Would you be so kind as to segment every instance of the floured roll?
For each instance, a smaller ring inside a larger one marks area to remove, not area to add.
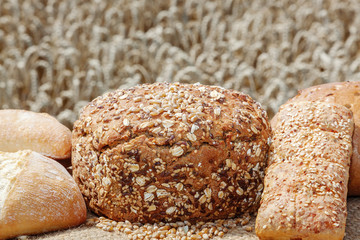
[[[77,185],[65,168],[55,161],[35,152],[28,150],[11,153],[0,152],[0,239],[4,239],[22,235],[34,234],[63,229],[79,225],[86,220],[86,205]]]
[[[9,152],[14,152],[22,150],[32,150],[53,159],[60,160],[69,159],[71,152],[71,131],[67,127],[63,125],[55,118],[46,113],[39,113],[30,111],[13,109],[7,109],[5,110],[0,110],[0,151]]]

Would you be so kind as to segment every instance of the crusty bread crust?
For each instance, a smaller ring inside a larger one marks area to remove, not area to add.
[[[188,220],[205,220],[231,217],[246,212],[253,212],[257,209],[263,187],[263,178],[269,144],[270,130],[266,113],[258,104],[247,95],[215,86],[160,83],[149,85],[142,85],[126,90],[118,90],[97,98],[84,108],[78,121],[74,123],[72,160],[74,177],[91,209],[97,213],[119,221],[146,222]]]
[[[270,147],[269,162],[264,182],[264,190],[256,221],[256,233],[260,239],[325,239],[329,240],[336,239],[343,239],[345,231],[347,187],[352,146],[353,120],[351,111],[343,106],[329,103],[304,101],[286,104],[281,107],[277,115],[277,120],[273,128],[273,139]]]
[[[59,122],[53,117],[45,113],[39,113],[23,110],[7,109],[9,110],[0,110],[0,151],[9,152],[14,152],[27,149],[35,151],[45,156],[58,160],[70,158],[71,150],[71,131]]]
[[[65,169],[57,162],[44,156],[29,150],[12,153],[8,153],[0,152],[0,162],[6,159],[22,162],[20,164],[16,163],[14,167],[21,168],[16,175],[15,180],[10,182],[9,192],[0,198],[4,198],[4,203],[0,210],[0,239],[9,238],[21,235],[35,234],[77,226],[86,220],[86,205],[77,185],[73,179]]]
[[[303,101],[320,101],[324,102],[340,104],[348,108],[353,112],[353,116],[355,125],[353,136],[353,152],[350,169],[350,173],[348,189],[349,189],[348,194],[350,196],[360,196],[360,82],[336,82],[320,85],[314,86],[306,89],[300,90],[298,94],[293,98],[288,101],[288,103],[292,102]],[[272,124],[275,124],[276,120],[276,116],[271,120]]]

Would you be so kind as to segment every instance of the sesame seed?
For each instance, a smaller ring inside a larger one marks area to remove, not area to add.
[[[132,207],[130,207],[131,212],[135,213],[136,214],[137,214],[137,210]]]
[[[102,180],[103,185],[105,186],[109,186],[111,184],[111,180],[107,177],[104,177]]]
[[[221,200],[224,196],[224,192],[223,191],[219,191],[218,194],[218,196]]]
[[[122,100],[128,97],[128,94],[125,94],[121,96],[120,95],[119,99]]]
[[[143,99],[140,97],[136,97],[132,99],[134,100],[132,101],[137,102],[139,102]]]
[[[165,128],[169,128],[174,125],[174,121],[170,120],[164,120],[162,123],[162,124]]]
[[[226,159],[225,162],[226,162],[226,166],[229,168],[233,167],[232,166],[232,160],[230,159]]]
[[[125,126],[129,126],[130,125],[130,121],[128,119],[124,119],[123,122],[124,127]]]
[[[218,116],[221,114],[221,109],[222,108],[218,107],[214,109],[214,114]]]
[[[214,98],[215,99],[219,99],[224,97],[224,95],[215,90],[214,90],[210,92],[210,97]]]
[[[130,107],[129,110],[130,113],[136,113],[140,112],[140,109],[136,107]]]
[[[154,123],[152,122],[144,122],[140,124],[139,127],[140,129],[144,129],[150,127],[152,127]]]
[[[157,128],[153,128],[152,131],[152,132],[156,134],[160,133],[162,129],[160,128],[162,127],[155,127]]]
[[[241,196],[242,194],[243,196],[244,190],[240,187],[238,187],[236,191],[237,194]]]
[[[251,154],[251,149],[248,149],[246,153],[249,157]]]
[[[200,126],[195,125],[197,124],[192,124],[191,131],[189,132],[193,133],[200,128],[198,127]]]

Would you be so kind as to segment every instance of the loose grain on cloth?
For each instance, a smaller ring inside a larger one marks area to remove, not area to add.
[[[120,234],[113,232],[109,232],[99,229],[95,227],[89,227],[82,225],[80,227],[68,230],[51,233],[43,235],[29,237],[29,239],[48,240],[59,240],[63,239],[70,240],[77,240],[81,239],[96,240],[102,239],[107,240],[128,240],[125,234]],[[355,240],[360,239],[360,216],[358,213],[360,210],[360,198],[349,198],[347,203],[348,217],[346,228],[346,234],[344,240]],[[248,232],[244,229],[248,226],[251,226],[254,230],[255,222],[255,217],[253,217],[249,224],[245,226],[239,226],[234,228],[227,234],[221,239],[228,240],[258,240],[254,232]],[[89,215],[89,217],[93,217],[93,215]]]
[[[130,0],[114,1],[79,1],[73,0],[36,2],[28,0],[20,1],[0,0],[0,108],[18,108],[49,113],[71,128],[81,108],[91,100],[105,92],[119,88],[126,88],[141,83],[172,81],[220,85],[247,93],[262,104],[271,117],[286,100],[296,94],[297,90],[317,84],[339,81],[358,80],[360,69],[359,47],[360,39],[360,2],[356,0],[290,1],[241,0],[209,1],[205,0],[165,1]],[[42,239],[122,239],[116,234],[108,233],[95,228],[81,227],[77,229],[41,236]],[[360,198],[350,198],[348,204],[348,216],[345,240],[360,239]],[[241,234],[237,230],[225,235],[225,239],[256,239],[255,235]]]

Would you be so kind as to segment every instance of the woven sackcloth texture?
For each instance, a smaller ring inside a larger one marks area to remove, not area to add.
[[[97,240],[101,239],[112,240],[128,240],[125,234],[104,231],[95,227],[88,227],[84,225],[77,228],[50,233],[36,236],[28,237],[29,240],[69,240],[76,240],[80,239]],[[360,239],[360,198],[348,198],[348,218],[346,228],[346,235],[344,240],[356,240]],[[258,240],[254,232],[249,232],[245,230],[249,225],[254,230],[255,220],[253,216],[251,222],[245,226],[239,226],[231,229],[222,239],[229,240]],[[89,213],[89,217],[93,217],[93,215]],[[221,238],[217,237],[216,240]]]
[[[24,0],[20,1],[0,0],[0,108],[17,108],[49,113],[71,128],[81,108],[94,98],[106,92],[119,88],[127,88],[137,84],[168,81],[173,82],[212,84],[238,90],[249,94],[263,105],[271,117],[286,100],[296,94],[299,89],[319,84],[338,81],[356,81],[360,76],[360,1],[356,0],[281,0],[277,1],[257,0],[166,0],[159,1],[135,0],[102,1],[98,0],[81,0],[46,1]],[[120,235],[103,231],[94,227],[81,226],[78,228],[32,237],[36,239],[127,239]],[[345,240],[360,239],[360,198],[350,198],[348,206],[349,212]],[[257,239],[253,232],[246,232],[243,227],[237,227],[225,235],[224,239]]]

